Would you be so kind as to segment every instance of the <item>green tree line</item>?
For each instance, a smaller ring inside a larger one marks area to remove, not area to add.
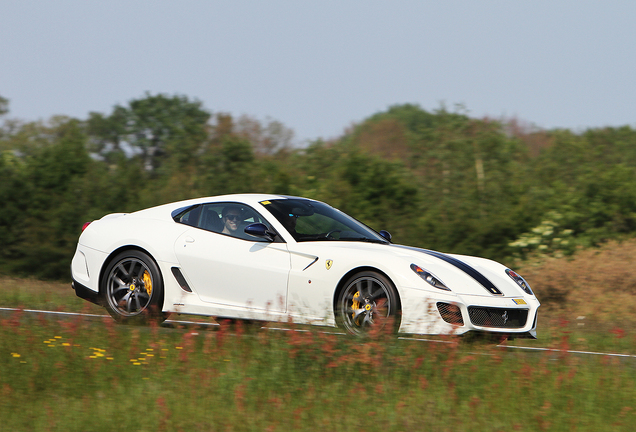
[[[472,118],[460,109],[427,111],[416,105],[398,105],[373,115],[332,141],[317,140],[304,146],[293,146],[293,131],[274,120],[262,122],[246,116],[236,118],[226,113],[211,113],[198,101],[180,95],[147,94],[122,106],[114,106],[111,113],[89,113],[86,120],[57,116],[45,122],[22,122],[10,118],[9,101],[0,97],[0,244],[0,273],[51,279],[68,279],[69,265],[83,223],[113,212],[129,212],[176,200],[229,193],[258,192],[304,196],[328,202],[378,230],[387,228],[393,235],[394,242],[454,253],[477,255],[504,261],[533,254],[565,254],[612,239],[636,234],[636,131],[630,127],[590,129],[579,133],[568,130],[539,130],[511,121]]]

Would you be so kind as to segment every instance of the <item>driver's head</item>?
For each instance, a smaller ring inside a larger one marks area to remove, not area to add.
[[[295,215],[291,213],[283,215],[283,216],[281,223],[287,228],[287,229],[291,231],[295,231],[298,216]]]
[[[241,219],[241,209],[237,206],[228,206],[223,209],[222,216],[224,226],[223,233],[230,234],[236,232],[239,226]]]

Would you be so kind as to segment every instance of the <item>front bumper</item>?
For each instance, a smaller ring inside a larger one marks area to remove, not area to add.
[[[469,332],[479,332],[515,335],[517,337],[529,337],[536,338],[537,312],[540,304],[534,296],[521,296],[512,297],[490,296],[458,295],[405,288],[406,294],[403,298],[408,298],[409,302],[401,304],[403,308],[402,323],[399,332],[418,334],[463,334]]]

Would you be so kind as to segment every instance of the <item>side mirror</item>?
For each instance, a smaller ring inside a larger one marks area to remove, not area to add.
[[[392,238],[391,234],[387,231],[385,230],[381,230],[379,233],[380,237],[381,236],[389,242],[391,242],[391,238]]]
[[[261,223],[254,223],[245,227],[244,232],[249,235],[265,239],[269,241],[274,241],[276,234],[268,230],[268,228],[265,224]]]

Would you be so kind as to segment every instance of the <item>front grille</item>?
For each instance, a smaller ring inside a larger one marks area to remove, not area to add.
[[[508,328],[521,328],[525,326],[528,318],[528,309],[522,309],[488,308],[484,307],[470,306],[468,309],[469,316],[472,323],[477,326],[487,327]]]
[[[464,325],[463,317],[462,316],[461,311],[457,305],[442,302],[438,302],[437,305],[438,310],[443,320],[448,323],[456,325]]]

